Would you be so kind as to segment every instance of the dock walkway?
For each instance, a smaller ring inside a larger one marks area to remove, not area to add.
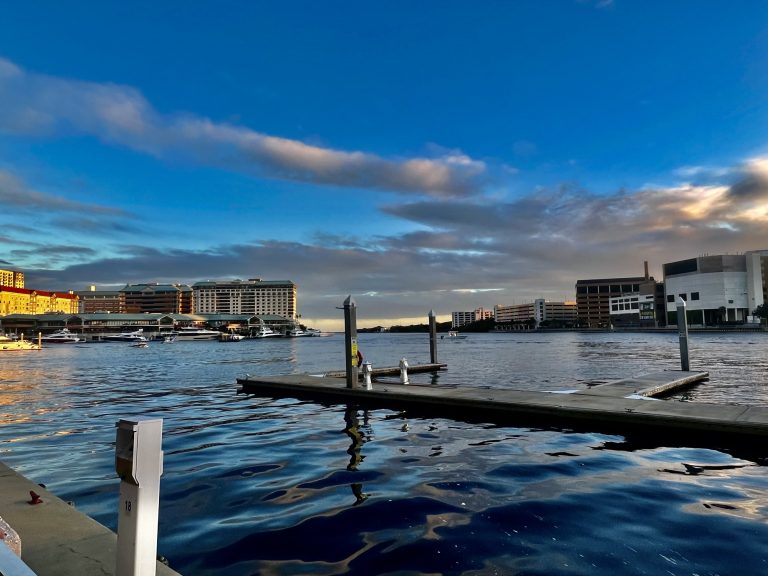
[[[115,533],[79,511],[50,492],[24,477],[0,462],[0,516],[18,533],[21,543],[22,561],[38,576],[108,576],[116,573],[117,537]],[[158,562],[157,576],[178,576],[177,572]],[[31,489],[41,496],[42,502],[36,505],[29,505]],[[5,568],[0,563],[0,574],[5,574]]]
[[[260,378],[250,377],[236,380],[244,393],[275,397],[291,397],[331,403],[348,402],[363,406],[414,409],[445,417],[542,426],[578,426],[622,432],[639,430],[657,433],[674,430],[681,434],[693,433],[697,436],[736,437],[768,436],[768,409],[760,407],[650,400],[655,396],[684,388],[707,379],[708,372],[663,371],[617,381],[581,390],[569,390],[564,393],[512,390],[491,388],[383,383],[374,383],[372,391],[361,388],[349,389],[342,378],[301,375],[276,376]]]

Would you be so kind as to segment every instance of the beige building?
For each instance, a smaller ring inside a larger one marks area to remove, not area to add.
[[[496,323],[524,323],[533,320],[538,324],[545,321],[571,323],[577,320],[577,306],[575,301],[550,302],[543,299],[537,299],[530,303],[514,305],[494,305],[494,318]]]
[[[291,319],[297,319],[297,287],[295,283],[287,280],[266,281],[257,278],[248,280],[212,281],[198,282],[192,285],[193,297],[193,309],[195,314],[209,314],[216,313],[225,314],[276,315]]]

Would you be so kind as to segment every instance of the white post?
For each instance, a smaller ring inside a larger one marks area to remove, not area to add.
[[[677,320],[679,339],[681,366],[681,371],[689,371],[688,328],[686,310],[686,301],[679,297],[679,302],[677,306]]]
[[[405,385],[409,384],[409,380],[407,370],[409,365],[406,358],[402,358],[399,364],[400,370],[400,383]]]
[[[121,420],[117,423],[115,468],[121,480],[119,501],[116,576],[155,576],[156,568],[160,477],[163,471],[162,432],[162,419],[149,419],[135,421]]]
[[[364,380],[365,390],[372,390],[372,383],[371,378],[372,370],[372,366],[370,362],[367,361],[363,363],[362,372]]]

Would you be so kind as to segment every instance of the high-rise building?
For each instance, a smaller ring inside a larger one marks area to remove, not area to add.
[[[269,315],[277,315],[294,320],[297,316],[297,285],[291,281],[285,280],[277,280],[269,281],[256,278],[247,280],[211,281],[196,282],[192,287],[194,312],[200,314],[213,313],[236,314]]]
[[[452,312],[452,327],[455,328],[481,320],[494,318],[494,314],[493,310],[487,310],[481,307],[473,311],[467,312],[460,311]]]
[[[126,285],[120,292],[121,305],[124,312],[129,314],[144,313],[168,313],[187,314],[192,313],[192,290],[189,286],[183,285],[149,283],[151,284],[142,284]]]
[[[0,286],[7,286],[17,288],[24,288],[24,273],[19,271],[10,270],[6,270],[0,269]]]

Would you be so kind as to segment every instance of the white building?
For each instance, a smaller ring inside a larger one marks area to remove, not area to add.
[[[452,328],[457,328],[461,326],[485,319],[489,319],[494,317],[494,312],[491,310],[486,310],[482,307],[470,312],[460,312],[462,311],[452,312]]]
[[[689,324],[695,325],[714,325],[726,322],[747,322],[755,308],[766,301],[766,272],[768,268],[768,250],[748,252],[742,255],[725,255],[705,256],[664,264],[664,273],[666,308],[669,323],[676,324],[676,310],[679,298],[685,299]]]
[[[197,282],[192,286],[193,294],[193,311],[198,314],[210,314],[215,313],[230,314],[276,315],[294,320],[297,316],[297,287],[293,282],[285,280],[277,281],[263,281],[259,279],[246,280],[212,281]]]
[[[494,306],[494,318],[497,323],[515,323],[526,322],[532,319],[535,320],[537,325],[544,321],[576,322],[577,316],[577,306],[575,301],[553,302],[542,299],[537,299],[530,303],[511,305],[498,305]]]

